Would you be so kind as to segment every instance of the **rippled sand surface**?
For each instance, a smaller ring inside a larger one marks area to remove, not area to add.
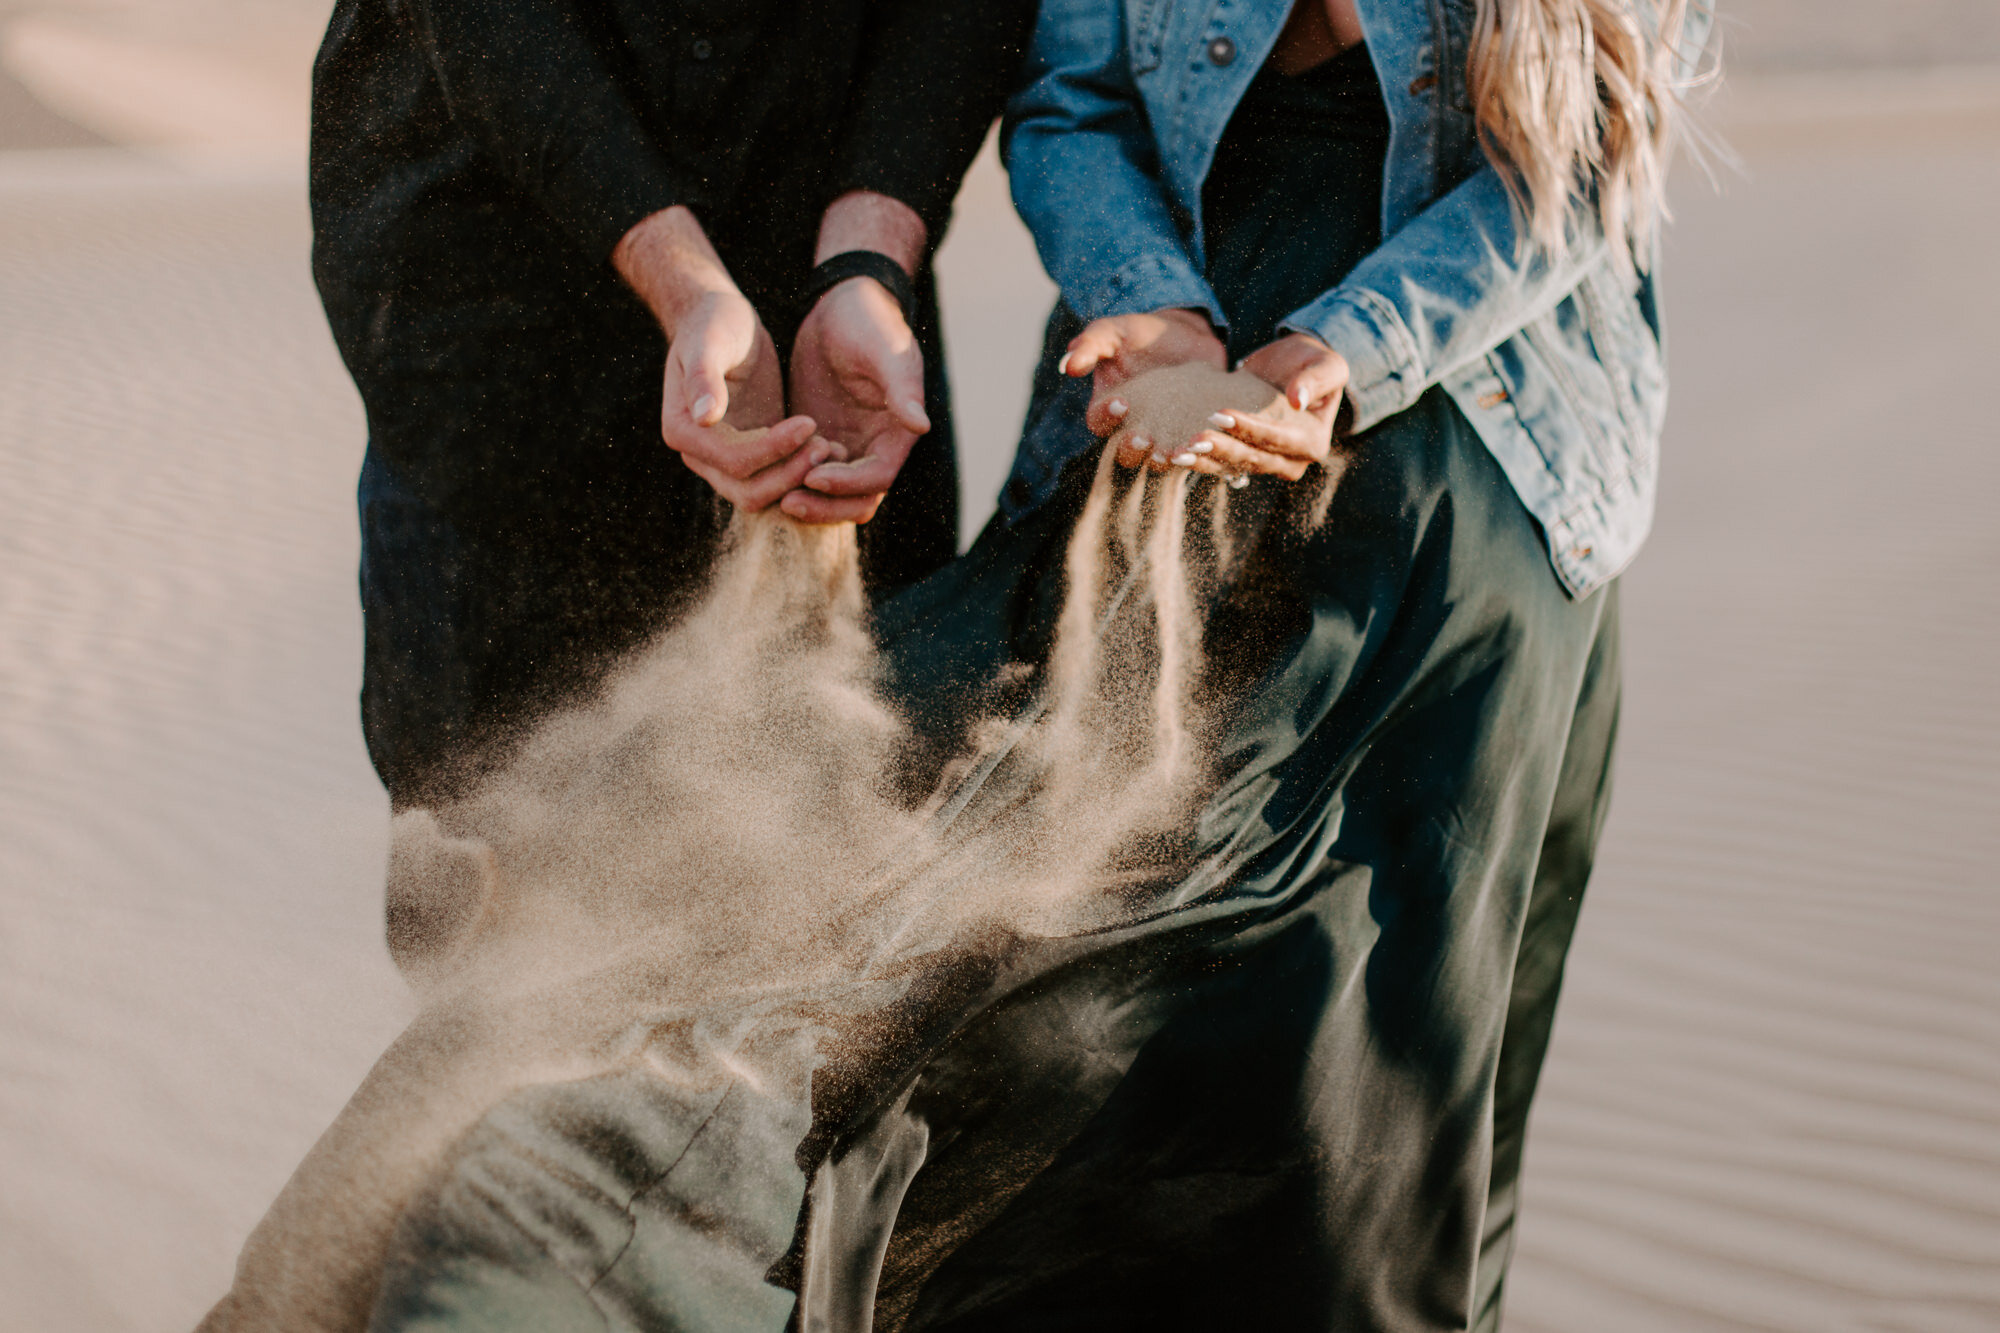
[[[0,159],[0,1330],[41,1333],[184,1329],[221,1290],[245,1231],[399,1025],[403,996],[378,939],[386,808],[361,748],[352,700],[360,663],[350,496],[363,438],[360,408],[333,352],[303,265],[308,230],[297,180],[165,172],[113,154],[76,158]]]
[[[2000,433],[1992,404],[2000,359],[1999,146],[1992,121],[1958,117],[1820,133],[1789,128],[1742,137],[1751,176],[1716,200],[1684,180],[1669,290],[1677,387],[1659,530],[1627,585],[1629,689],[1619,798],[1580,937],[1530,1148],[1525,1220],[1508,1325],[1515,1333],[1964,1332],[2000,1327],[2000,677]],[[312,299],[301,185],[282,173],[160,167],[108,151],[0,156],[0,1333],[152,1333],[184,1328],[223,1287],[240,1238],[402,1018],[403,1003],[377,932],[385,806],[363,758],[352,704],[360,658],[351,495],[363,424]],[[1024,385],[1035,285],[995,279],[947,285],[960,381]],[[989,209],[966,217],[956,262],[969,275],[984,252],[1023,262],[1016,234]]]
[[[1994,405],[2000,355],[2000,264],[1989,238],[2000,195],[2000,137],[1989,126],[1912,149],[1907,139],[1768,148],[1746,136],[1749,176],[1719,200],[1683,188],[1669,291],[1675,397],[1657,534],[1627,581],[1628,689],[1618,800],[1581,929],[1530,1146],[1523,1240],[1509,1326],[1517,1333],[1682,1333],[1711,1329],[1957,1333],[2000,1328],[2000,579],[2000,431]]]

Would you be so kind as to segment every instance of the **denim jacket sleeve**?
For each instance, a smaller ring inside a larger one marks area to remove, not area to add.
[[[1312,333],[1348,359],[1354,431],[1361,431],[1412,405],[1425,389],[1491,350],[1560,304],[1609,253],[1595,207],[1579,209],[1571,220],[1567,251],[1556,259],[1521,236],[1521,216],[1497,170],[1485,163],[1401,227],[1334,289],[1284,320],[1284,328]],[[1683,84],[1693,80],[1711,32],[1712,8],[1706,3],[1689,5],[1676,75]]]
[[[1045,268],[1056,281],[1072,311],[1084,319],[1170,307],[1203,308],[1219,327],[1225,318],[1177,220],[1159,171],[1153,134],[1133,80],[1122,6],[1105,0],[1043,0],[1028,57],[1025,86],[1009,104],[1003,131],[1003,151],[1016,206],[1035,239]]]
[[[1313,334],[1348,359],[1354,431],[1363,431],[1415,403],[1423,391],[1454,370],[1483,355],[1556,306],[1605,258],[1607,246],[1594,209],[1579,210],[1571,227],[1567,252],[1553,259],[1544,247],[1528,244],[1521,234],[1519,213],[1498,173],[1487,164],[1426,208],[1369,255],[1337,287],[1287,318],[1283,327]]]

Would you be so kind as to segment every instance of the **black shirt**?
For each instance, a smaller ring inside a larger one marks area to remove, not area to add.
[[[315,68],[312,176],[316,274],[337,339],[367,398],[378,381],[408,368],[475,376],[495,348],[648,337],[649,319],[608,264],[615,243],[642,217],[675,203],[691,207],[782,344],[793,290],[810,267],[820,213],[844,191],[872,189],[910,204],[939,235],[958,184],[1018,70],[1034,0],[339,0]]]

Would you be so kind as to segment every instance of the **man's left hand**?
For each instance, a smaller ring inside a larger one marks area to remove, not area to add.
[[[923,356],[896,300],[882,285],[866,277],[849,279],[825,292],[801,326],[790,363],[790,398],[794,412],[814,418],[822,435],[845,456],[819,464],[781,502],[782,511],[796,519],[812,523],[865,522],[872,518],[918,437],[931,428],[924,406]]]

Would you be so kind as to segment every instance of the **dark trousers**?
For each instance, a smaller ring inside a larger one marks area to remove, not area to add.
[[[820,1257],[854,1295],[879,1274],[873,1327],[932,1333],[1154,1333],[1248,1327],[1286,1333],[1431,1333],[1496,1327],[1516,1212],[1527,1115],[1549,1037],[1564,961],[1605,814],[1619,697],[1617,588],[1572,602],[1557,582],[1536,524],[1450,397],[1437,389],[1355,442],[1356,458],[1319,529],[1268,528],[1259,596],[1216,613],[1208,646],[1241,659],[1242,706],[1221,749],[1228,776],[1194,825],[1196,875],[1131,926],[1079,940],[1019,942],[989,987],[936,987],[941,1014],[910,1013],[902,1084],[818,1097],[806,1080],[733,1083],[700,1099],[634,1072],[519,1096],[481,1124],[406,1221],[378,1316],[381,1330],[530,1327],[451,1314],[500,1310],[526,1288],[547,1296],[542,1329],[597,1328],[607,1311],[642,1326],[779,1328],[790,1303],[766,1280],[805,1194],[795,1149],[809,1124],[834,1196],[860,1201],[836,1219]],[[1231,318],[1232,351],[1246,353],[1375,244],[1384,122],[1363,51],[1302,80],[1259,76],[1211,175],[1210,276]],[[1031,427],[1054,498],[989,527],[966,556],[882,607],[878,620],[897,703],[946,734],[972,687],[1045,655],[1063,588],[1062,552],[1092,476],[1078,383],[1053,376],[1054,346]],[[648,1153],[611,1161],[588,1145],[638,1139]],[[558,1164],[582,1155],[599,1167],[588,1190]],[[906,1184],[881,1164],[922,1162]]]
[[[1616,589],[1573,603],[1554,580],[1534,524],[1456,408],[1439,392],[1369,435],[1320,532],[1274,531],[1267,561],[1288,575],[1257,607],[1262,668],[1224,745],[1233,771],[1198,821],[1203,881],[1164,889],[1158,910],[1101,937],[1023,944],[990,987],[936,991],[950,1015],[912,1014],[906,1082],[824,1102],[805,1078],[734,1083],[694,1094],[637,1070],[513,1097],[466,1139],[400,1232],[378,1329],[513,1328],[504,1312],[534,1291],[536,1328],[595,1327],[605,1310],[647,1326],[780,1328],[790,1302],[767,1279],[805,1194],[798,1149],[810,1126],[855,1206],[833,1228],[831,1270],[867,1279],[881,1263],[875,1327],[936,1330],[1442,1330],[1494,1327],[1512,1234],[1527,1113],[1606,803],[1619,682]],[[967,556],[882,609],[895,694],[918,716],[941,717],[965,684],[1036,654],[1060,599],[1060,552],[1089,470],[1073,469],[1056,499],[1017,525],[993,524]],[[907,1192],[873,1185],[880,1162],[917,1161]],[[1240,642],[1246,629],[1222,617],[1210,640]],[[599,1154],[607,1142],[643,1143],[644,1153]]]
[[[659,418],[664,345],[656,335],[610,340],[568,326],[487,328],[471,319],[448,354],[412,355],[389,365],[356,368],[372,433],[358,491],[362,539],[360,586],[365,626],[362,720],[370,757],[398,809],[444,801],[506,755],[512,741],[550,709],[589,693],[612,662],[665,627],[702,588],[729,509],[660,439]],[[957,466],[933,285],[920,283],[919,327],[933,430],[918,443],[878,517],[864,529],[864,571],[873,592],[894,591],[937,569],[957,551]]]

